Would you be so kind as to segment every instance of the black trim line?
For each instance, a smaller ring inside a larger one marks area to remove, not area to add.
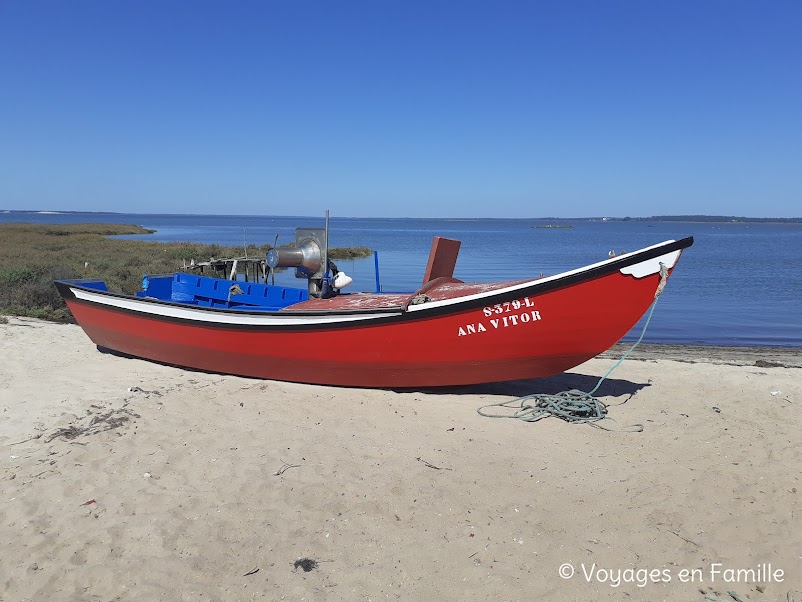
[[[102,307],[107,310],[129,315],[136,315],[160,321],[194,325],[199,327],[242,330],[320,330],[367,327],[380,324],[412,320],[425,320],[451,313],[458,313],[527,296],[535,297],[556,290],[576,285],[577,283],[598,278],[635,264],[690,247],[693,243],[693,237],[686,238],[629,255],[565,277],[545,282],[534,280],[529,286],[495,294],[491,291],[487,296],[463,302],[450,304],[428,310],[401,313],[401,306],[388,308],[343,310],[337,311],[318,310],[283,312],[251,311],[195,306],[157,299],[149,299],[82,286],[81,282],[98,282],[98,279],[80,279],[55,281],[55,285],[63,298],[78,303]],[[262,325],[210,322],[136,311],[79,299],[72,293],[72,287],[105,296],[178,308],[197,310],[221,314],[253,317],[266,316],[291,319],[308,317],[394,314],[386,316],[377,316],[371,319],[327,323],[303,324],[268,324]]]

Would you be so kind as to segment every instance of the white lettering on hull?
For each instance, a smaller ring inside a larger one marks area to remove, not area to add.
[[[521,300],[516,300],[482,308],[483,317],[489,318],[487,325],[482,320],[458,327],[458,336],[465,336],[527,324],[540,321],[542,318],[539,310],[529,309],[535,307],[535,303],[527,297]]]

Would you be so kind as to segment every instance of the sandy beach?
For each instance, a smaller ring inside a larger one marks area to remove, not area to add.
[[[10,317],[0,328],[0,542],[0,600],[584,600],[802,600],[802,350],[644,346],[614,372],[598,393],[610,409],[604,430],[550,418],[536,423],[481,417],[476,408],[526,394],[592,388],[620,355],[620,347],[563,375],[546,379],[432,391],[361,390],[283,383],[195,372],[99,352],[78,327]]]

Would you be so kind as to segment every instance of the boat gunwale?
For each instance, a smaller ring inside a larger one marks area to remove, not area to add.
[[[671,240],[624,255],[541,279],[529,280],[511,287],[505,287],[484,292],[411,306],[405,310],[403,305],[378,308],[322,309],[312,310],[253,310],[200,306],[154,298],[142,297],[84,286],[80,283],[105,282],[98,278],[56,280],[55,284],[64,299],[78,303],[99,306],[105,309],[130,315],[137,314],[156,320],[186,323],[208,328],[229,328],[253,330],[360,327],[400,320],[425,320],[446,314],[457,313],[529,295],[539,295],[601,277],[639,263],[690,247],[693,243],[693,236],[677,240]],[[259,324],[220,322],[184,318],[118,307],[76,297],[72,288],[103,296],[141,303],[228,316],[255,317],[269,317],[272,323]],[[281,324],[285,320],[304,318],[341,317],[346,318],[350,316],[366,316],[362,319],[302,324]]]

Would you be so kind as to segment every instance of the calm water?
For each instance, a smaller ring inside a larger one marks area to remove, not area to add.
[[[330,246],[366,246],[379,251],[380,274],[383,290],[413,290],[420,286],[433,235],[441,235],[463,241],[455,276],[466,281],[492,281],[553,274],[605,259],[609,250],[631,251],[666,240],[693,235],[696,244],[685,251],[656,309],[645,340],[655,342],[736,345],[770,345],[802,347],[802,226],[766,224],[708,224],[653,222],[606,222],[572,221],[572,229],[538,229],[531,226],[550,222],[530,220],[361,219],[332,217]],[[162,241],[193,241],[228,245],[272,243],[278,233],[279,244],[294,240],[294,227],[322,227],[324,218],[118,214],[0,214],[0,221],[25,221],[47,223],[95,222],[130,223],[157,230],[154,235],[123,237]],[[374,261],[370,260],[337,261],[339,268],[355,278],[351,290],[374,290]],[[278,275],[283,284],[300,285],[290,273]],[[637,326],[627,338],[634,339],[641,330]]]

